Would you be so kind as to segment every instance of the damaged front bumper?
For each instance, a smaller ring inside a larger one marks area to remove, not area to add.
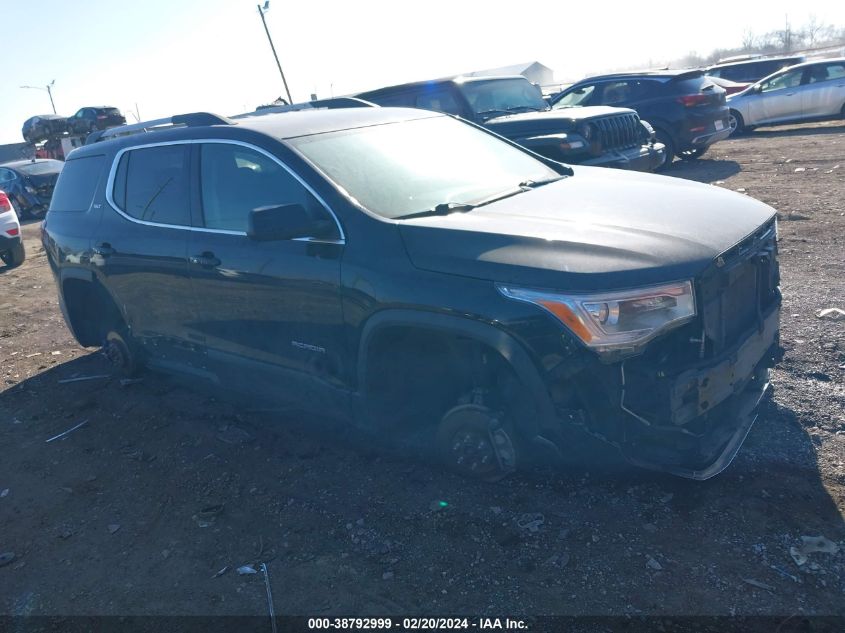
[[[620,408],[628,415],[633,427],[626,429],[625,438],[619,447],[626,459],[636,465],[702,481],[717,475],[730,465],[755,421],[759,405],[769,388],[769,368],[774,365],[778,350],[779,309],[775,308],[738,346],[719,355],[702,366],[685,370],[674,377],[668,385],[669,401],[669,414],[666,420],[649,420],[628,406],[625,401],[624,378]]]
[[[562,417],[581,426],[591,434],[617,447],[628,462],[640,467],[698,480],[706,480],[718,474],[728,467],[738,452],[757,417],[759,406],[769,389],[769,369],[775,364],[779,349],[779,307],[773,307],[761,320],[758,326],[739,338],[740,342],[715,357],[688,364],[672,373],[643,361],[631,360],[610,367],[599,388],[593,375],[591,392],[582,391],[579,399],[584,406],[575,415],[571,410]]]
[[[658,142],[631,148],[608,150],[599,156],[594,158],[578,161],[581,165],[609,167],[646,172],[654,172],[664,161],[666,149],[664,144]]]

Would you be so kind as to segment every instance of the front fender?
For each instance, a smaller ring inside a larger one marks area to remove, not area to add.
[[[400,309],[388,309],[373,314],[364,325],[359,343],[357,372],[359,388],[363,391],[363,386],[367,384],[367,377],[369,369],[369,350],[375,335],[386,328],[399,327],[408,327],[425,329],[448,333],[474,340],[498,352],[507,363],[527,390],[537,409],[537,418],[526,419],[522,429],[529,438],[536,438],[543,426],[554,424],[555,412],[549,392],[536,365],[527,351],[514,337],[495,325],[463,317],[441,313]]]

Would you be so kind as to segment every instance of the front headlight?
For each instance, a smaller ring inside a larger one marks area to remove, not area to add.
[[[613,292],[578,295],[519,288],[501,284],[497,285],[498,290],[506,297],[535,304],[552,314],[588,347],[599,353],[636,352],[642,345],[661,333],[678,326],[692,319],[696,313],[693,285],[690,280],[656,286]]]

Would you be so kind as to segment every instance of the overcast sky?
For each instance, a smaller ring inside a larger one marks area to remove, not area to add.
[[[704,55],[714,49],[739,46],[747,27],[759,34],[782,27],[787,14],[795,27],[812,15],[824,22],[845,26],[845,4],[842,0],[768,1],[733,0],[729,2],[627,1],[568,2],[564,0],[505,1],[433,0],[414,2],[370,0],[272,1],[266,18],[295,101],[307,100],[312,92],[323,98],[386,85],[536,60],[552,68],[558,81],[573,80],[594,72],[680,58],[692,50]],[[134,3],[111,0],[0,0],[3,29],[4,84],[0,104],[0,143],[20,142],[20,125],[31,115],[51,112],[47,91],[18,88],[22,85],[45,85],[55,78],[54,97],[59,114],[70,115],[84,105],[111,105],[121,108],[131,122],[136,105],[143,120],[200,110],[233,115],[270,101],[284,91],[260,21],[255,0],[142,0]]]

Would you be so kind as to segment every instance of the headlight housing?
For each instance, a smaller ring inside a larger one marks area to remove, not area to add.
[[[645,131],[645,139],[649,142],[653,142],[656,138],[656,133],[654,129],[651,124],[644,120],[640,120],[641,125]]]
[[[550,291],[519,288],[503,284],[496,287],[506,297],[535,304],[552,314],[589,348],[603,355],[633,354],[638,352],[643,345],[658,335],[689,321],[697,315],[692,281],[684,281],[621,291],[591,294],[561,294]]]

